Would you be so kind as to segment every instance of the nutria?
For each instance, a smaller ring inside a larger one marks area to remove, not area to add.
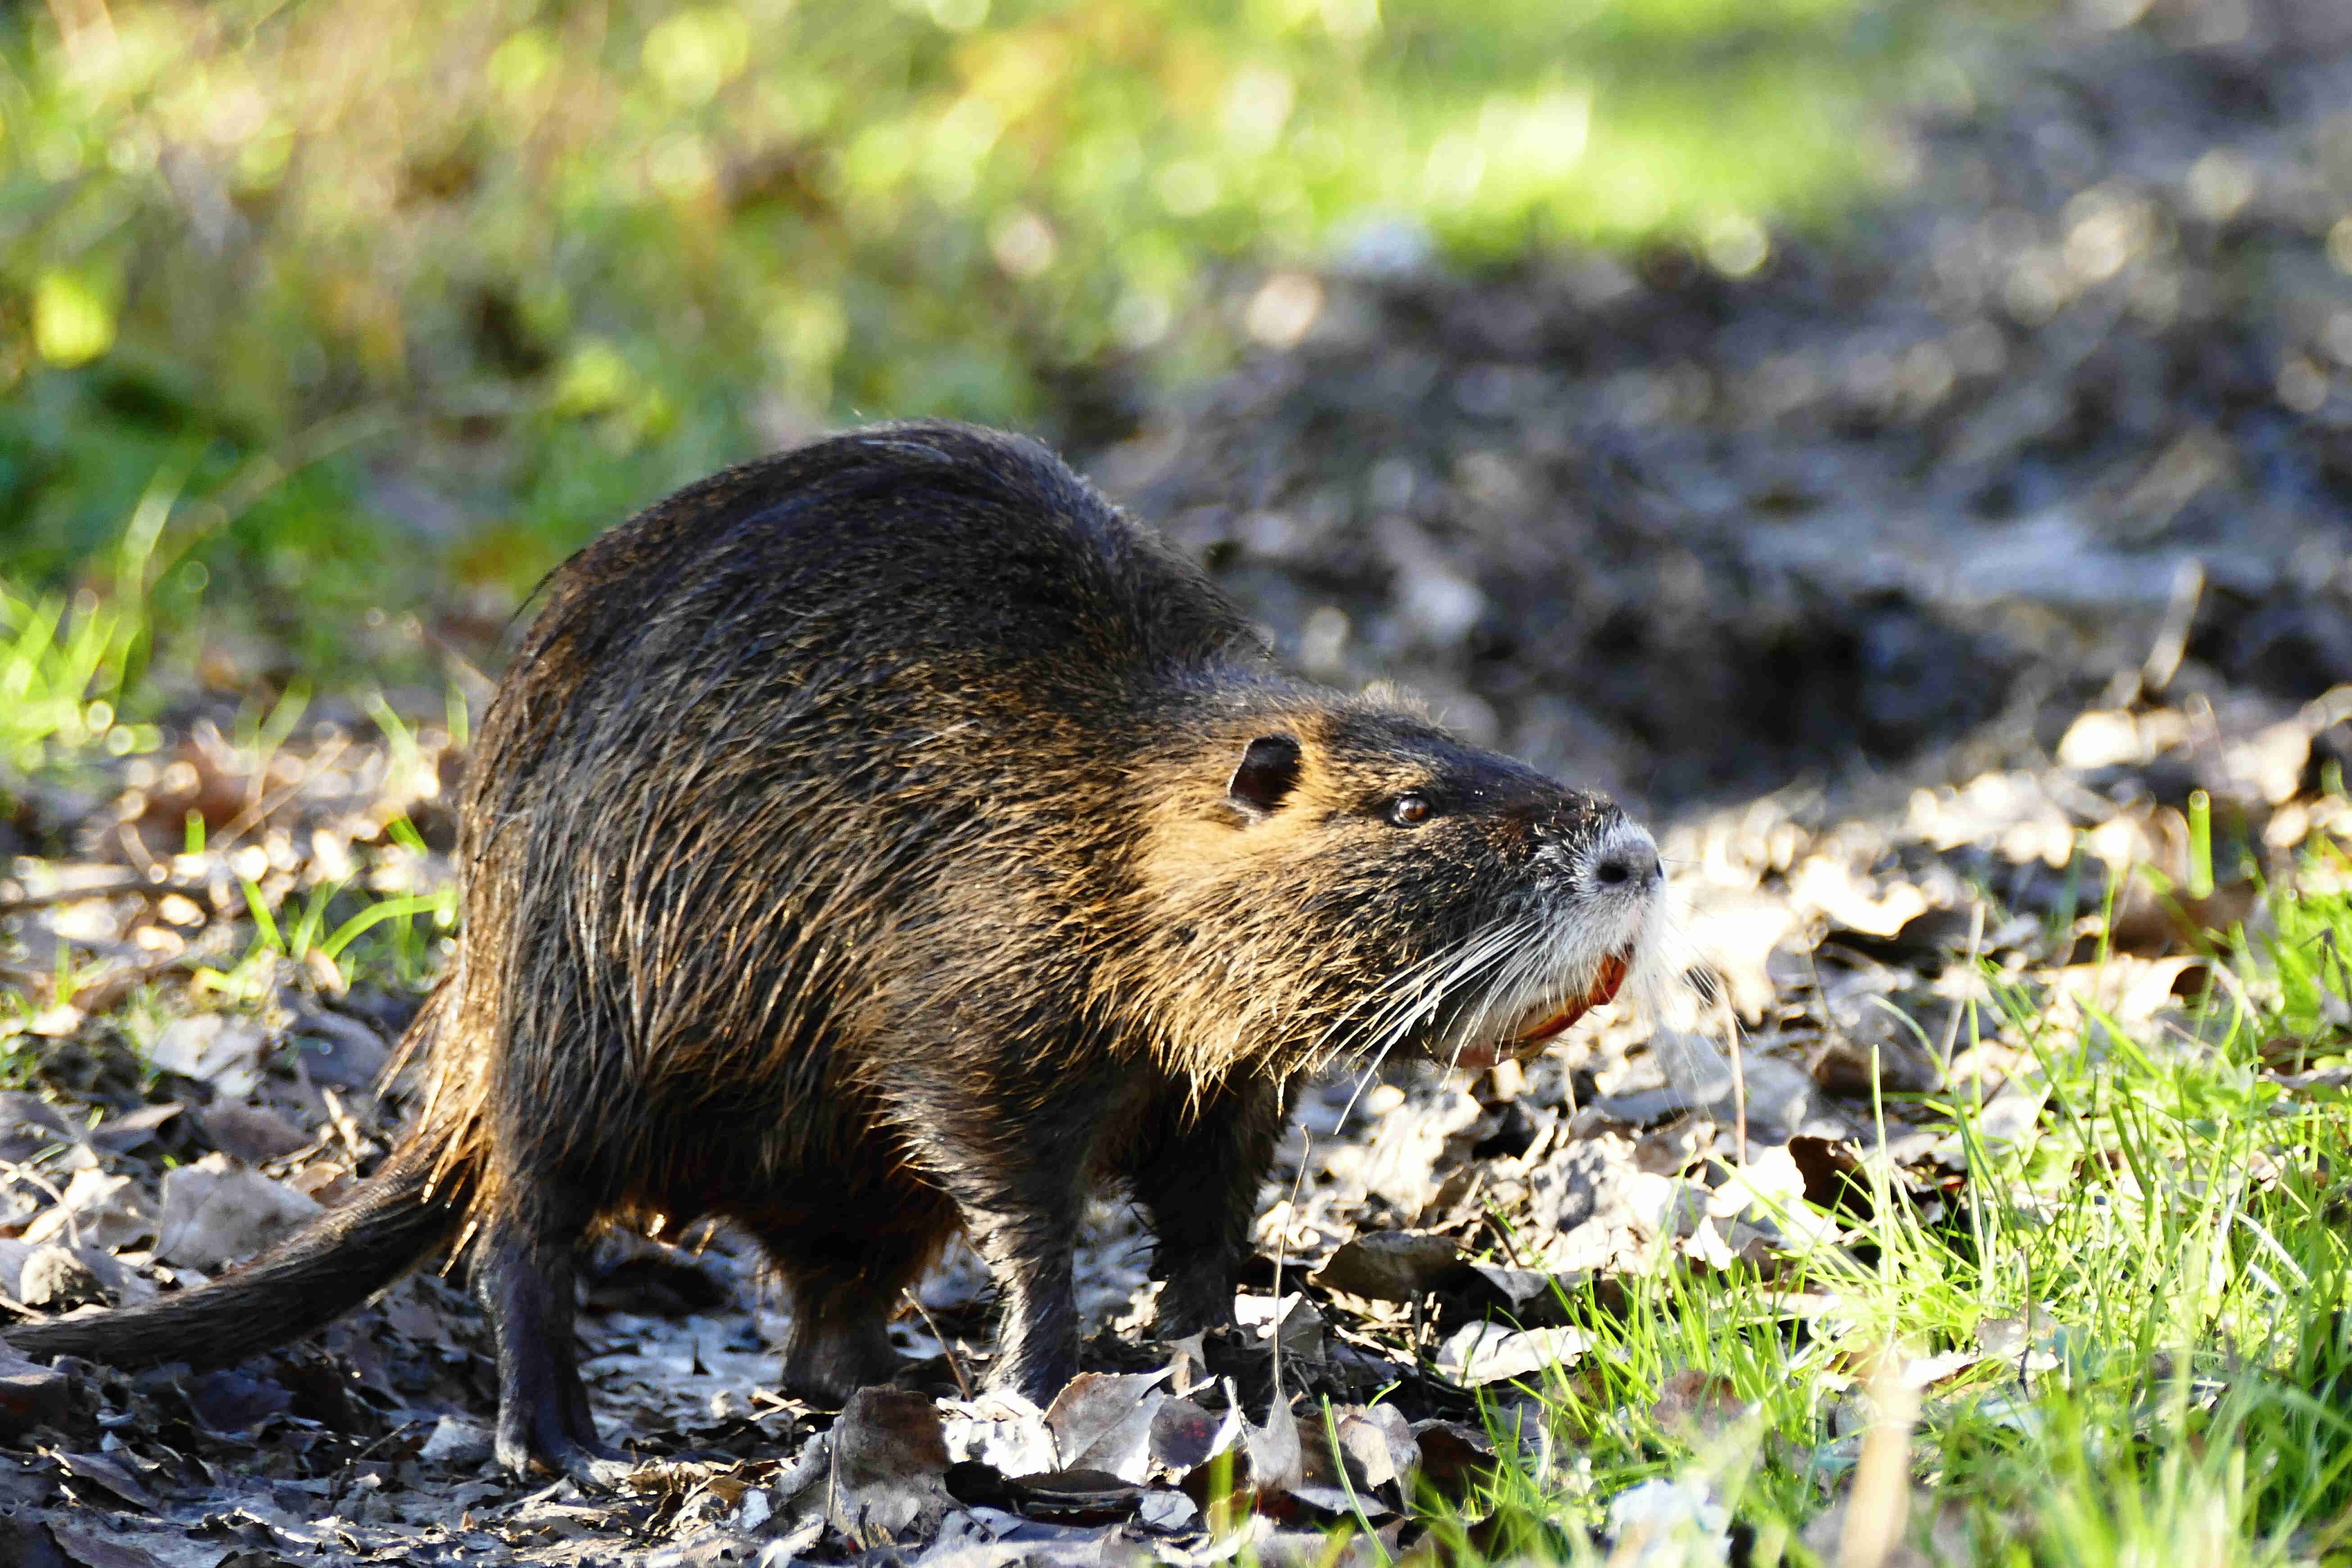
[[[1416,714],[1281,677],[1244,616],[1194,570],[1029,440],[926,422],[837,437],[696,483],[597,539],[557,572],[487,712],[460,800],[461,945],[407,1037],[429,1055],[423,1108],[398,1148],[349,1201],[221,1281],[140,1308],[12,1331],[16,1348],[125,1364],[231,1362],[321,1325],[454,1239],[496,1331],[499,1458],[609,1481],[623,1462],[599,1441],[574,1359],[573,1249],[593,1226],[618,1217],[724,1215],[763,1244],[792,1299],[785,1384],[826,1400],[892,1375],[886,1324],[903,1290],[960,1226],[994,1274],[1003,1305],[992,1379],[1044,1404],[1077,1369],[1072,1253],[1089,1178],[1125,1181],[1154,1225],[1163,1332],[1226,1321],[1291,1078],[1326,1061],[1399,1047],[1478,1064],[1531,1047],[1617,989],[1660,900],[1654,846],[1610,803],[1460,742]]]

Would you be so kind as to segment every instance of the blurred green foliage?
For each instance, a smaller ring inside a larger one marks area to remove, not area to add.
[[[54,1],[0,22],[0,572],[55,586],[105,582],[107,552],[145,494],[173,497],[143,586],[166,626],[207,598],[242,607],[295,660],[380,654],[352,619],[362,607],[476,595],[487,615],[589,532],[681,481],[840,418],[948,413],[1081,437],[1103,434],[1102,374],[1185,376],[1223,362],[1236,329],[1202,301],[1220,264],[1427,245],[1475,264],[1551,242],[1692,236],[1752,265],[1768,222],[1801,220],[1869,174],[1868,108],[1903,13],[1864,0],[742,0],[688,6],[499,0]]]

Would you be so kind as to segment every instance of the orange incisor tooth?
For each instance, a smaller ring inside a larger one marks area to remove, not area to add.
[[[1608,1004],[1618,994],[1628,973],[1628,962],[1622,953],[1612,953],[1603,960],[1593,985],[1584,995],[1561,1011],[1549,1017],[1520,1037],[1520,1045],[1538,1043],[1552,1038],[1577,1021],[1593,1007]]]

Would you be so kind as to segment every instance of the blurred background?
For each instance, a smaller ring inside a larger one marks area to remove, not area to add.
[[[1334,681],[1401,677],[1473,733],[1663,808],[1787,784],[1957,768],[2054,741],[2073,713],[2130,683],[2239,682],[2297,700],[2352,676],[2340,568],[2351,468],[2340,373],[2352,360],[2352,26],[2335,0],[722,0],[713,5],[57,0],[0,16],[0,637],[8,640],[0,766],[19,780],[93,742],[138,751],[191,705],[264,711],[289,689],[392,689],[407,709],[486,689],[509,619],[538,576],[593,532],[688,479],[853,420],[940,413],[1038,432],[1210,565],[1267,622],[1290,660]]]

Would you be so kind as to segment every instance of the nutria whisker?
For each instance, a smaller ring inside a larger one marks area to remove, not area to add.
[[[1523,918],[1503,921],[1450,949],[1443,950],[1398,978],[1422,976],[1422,982],[1377,1020],[1356,1053],[1364,1059],[1357,1085],[1339,1115],[1342,1125],[1351,1116],[1365,1087],[1375,1079],[1395,1047],[1410,1039],[1414,1026],[1433,1020],[1450,995],[1476,981],[1492,963],[1525,948],[1531,921]],[[1452,960],[1443,975],[1433,982],[1426,979],[1425,969]],[[1460,1041],[1442,1055],[1450,1064],[1459,1056]]]
[[[1496,922],[1455,944],[1443,948],[1375,986],[1328,1027],[1318,1044],[1317,1066],[1323,1067],[1345,1054],[1379,1059],[1414,1027],[1433,1021],[1450,995],[1475,978],[1482,969],[1525,940],[1524,916]],[[1339,1034],[1365,1005],[1377,1002],[1384,1005],[1351,1037]]]

